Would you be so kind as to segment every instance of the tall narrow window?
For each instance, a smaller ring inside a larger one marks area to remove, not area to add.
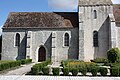
[[[97,17],[97,12],[98,11],[94,10],[94,19],[98,18]]]
[[[15,46],[18,46],[19,48],[20,44],[20,34],[18,32],[16,35]]]
[[[67,33],[65,33],[64,40],[64,46],[69,46],[69,34]]]
[[[93,45],[94,47],[98,47],[98,31],[94,31],[93,34]]]

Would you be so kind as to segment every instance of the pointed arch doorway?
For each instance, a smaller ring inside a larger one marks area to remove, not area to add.
[[[46,50],[44,46],[41,46],[38,51],[38,62],[41,62],[46,60]]]

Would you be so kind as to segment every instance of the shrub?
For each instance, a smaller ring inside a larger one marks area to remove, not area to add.
[[[26,59],[25,62],[27,64],[32,62],[32,59]]]
[[[112,76],[118,76],[119,74],[119,67],[112,67],[110,70],[111,77]]]
[[[25,64],[26,64],[26,63],[25,59],[22,59],[20,60],[22,65]]]
[[[72,68],[76,68],[80,66],[78,65],[81,65],[85,63],[83,61],[75,60],[66,60],[61,62],[61,66],[66,67]]]
[[[32,59],[22,59],[20,60],[22,65],[25,64],[31,63],[32,61]]]
[[[94,66],[91,68],[91,72],[92,76],[97,76],[98,70],[99,72],[99,67],[98,66]]]
[[[120,63],[111,63],[111,67],[115,67],[119,66],[120,68]]]
[[[12,68],[18,66],[22,65],[21,64],[20,61],[2,61],[2,63],[0,63],[0,71]]]
[[[17,62],[17,66],[20,66],[21,65],[21,61],[19,59]]]
[[[78,62],[80,63],[75,65],[77,66],[74,68],[78,68],[80,73],[85,67],[86,69],[86,65],[85,62]]]
[[[19,61],[11,61],[10,63],[9,61],[10,67],[10,68],[20,66],[21,64],[21,62]]]
[[[93,60],[91,60],[91,62],[100,63],[107,63],[108,61],[108,59],[102,58],[97,58]]]
[[[39,63],[41,64],[37,64],[39,68],[39,72],[42,71],[43,66],[44,67],[43,63]]]
[[[109,63],[104,63],[104,66],[111,66],[112,63],[111,63],[107,62]]]
[[[51,64],[51,60],[49,59],[46,60],[46,65]]]
[[[10,67],[11,68],[16,66],[16,63],[13,61],[11,61],[10,63],[9,61]]]
[[[100,74],[103,76],[107,76],[108,71],[107,68],[101,67],[100,70]]]
[[[1,71],[4,70],[11,68],[10,67],[10,66],[9,62],[5,62],[7,63],[2,63],[1,66]]]
[[[119,77],[120,75],[120,65],[119,67]]]
[[[45,60],[47,61],[44,61],[40,63],[34,65],[31,69],[32,74],[36,74],[36,75],[41,71],[42,71],[43,68],[48,65],[51,61],[49,60]],[[33,60],[28,60],[31,61]],[[23,62],[24,64],[24,61]],[[46,72],[47,72],[47,71],[46,70]]]
[[[40,63],[33,65],[33,67],[31,69],[32,74],[36,75],[39,74],[40,70],[41,72],[43,67],[42,63]]]
[[[114,48],[110,49],[107,53],[107,54],[109,62],[115,63],[116,62],[120,62],[120,52],[118,48]]]
[[[19,66],[19,62],[15,61],[4,61],[4,62],[0,64],[0,71],[12,68],[18,66]]]
[[[59,75],[60,69],[58,68],[54,68],[52,69],[53,75]]]
[[[43,70],[42,71],[44,75],[48,75],[49,73],[49,69],[50,71],[49,67],[45,67],[41,69]]]
[[[87,68],[85,66],[84,69],[83,67],[81,71],[82,75],[84,75],[85,76],[87,72]]]
[[[63,74],[66,76],[70,75],[69,74],[69,68],[65,67],[67,68],[63,68]]]
[[[79,71],[77,68],[73,68],[72,70],[72,74],[73,76],[77,76],[77,75]]]
[[[37,75],[39,74],[39,66],[38,65],[34,65],[31,69],[32,74]]]
[[[91,72],[92,67],[96,66],[98,64],[91,62],[87,62],[85,63],[87,68],[87,72]]]

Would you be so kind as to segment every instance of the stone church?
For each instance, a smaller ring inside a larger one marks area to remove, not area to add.
[[[112,4],[112,0],[79,0],[78,8],[78,12],[12,12],[9,14],[7,19],[2,29],[3,29],[2,40],[2,60],[16,60],[29,58],[33,60],[33,62],[39,62],[44,61],[47,59],[51,59],[53,63],[56,63],[61,61],[62,60],[74,59],[77,60],[89,61],[92,59],[99,57],[103,57],[103,58],[107,57],[106,52],[111,48],[116,47],[120,47],[120,5],[118,4],[119,5]]]

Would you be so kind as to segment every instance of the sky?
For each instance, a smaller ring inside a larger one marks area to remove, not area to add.
[[[77,6],[78,0],[1,0],[0,3],[0,35],[1,33],[1,28],[5,22],[5,20],[6,20],[9,13],[10,12],[66,12],[77,11]],[[120,0],[113,0],[113,3],[116,4],[120,3]]]

